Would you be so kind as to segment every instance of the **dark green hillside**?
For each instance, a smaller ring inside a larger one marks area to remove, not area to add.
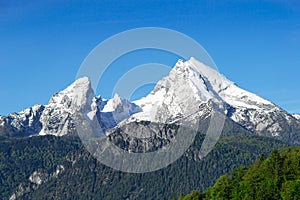
[[[35,171],[39,169],[42,169],[50,173],[54,171],[59,163],[71,152],[78,152],[81,148],[81,144],[79,139],[74,137],[62,137],[60,138],[52,136],[45,136],[43,137],[19,138],[12,138],[0,137],[0,199],[4,199],[11,195],[21,183],[28,181],[29,176]]]
[[[0,137],[0,199],[7,199],[13,195],[22,199],[165,199],[182,194],[186,194],[193,190],[199,190],[204,191],[213,185],[221,175],[228,173],[240,166],[247,166],[251,164],[263,154],[267,156],[271,153],[273,149],[282,149],[289,146],[283,142],[267,137],[256,136],[237,124],[227,119],[223,131],[223,135],[209,155],[202,160],[199,159],[199,151],[205,135],[199,133],[195,138],[194,143],[182,157],[170,165],[166,168],[154,172],[141,174],[133,174],[120,172],[107,167],[96,160],[85,150],[78,137],[74,136],[67,136],[61,137],[49,136],[25,138],[14,138]],[[32,177],[36,178],[32,182]],[[113,142],[115,138],[111,138]]]
[[[168,167],[155,172],[140,174],[131,174],[119,172],[103,165],[91,157],[89,153],[84,150],[78,139],[70,137],[36,137],[19,139],[13,138],[2,138],[0,141],[0,147],[1,199],[8,199],[22,184],[24,191],[21,197],[27,199],[72,199],[166,199],[173,195],[177,196],[181,193],[187,193],[193,189],[198,189],[203,191],[214,184],[218,177],[242,165],[249,165],[257,159],[263,154],[268,155],[274,148],[281,149],[287,146],[284,143],[268,138],[256,136],[225,136],[221,138],[213,151],[203,160],[199,160],[197,156],[203,136],[199,134],[196,138],[194,143],[187,153],[174,163]],[[35,171],[42,171],[49,174],[53,173],[59,164],[64,166],[64,171],[56,177],[49,178],[42,184],[37,187],[28,180],[31,174]]]
[[[179,199],[185,200],[194,199],[208,199],[206,200],[217,199],[223,200],[230,199],[237,199],[274,200],[280,199],[287,200],[300,200],[300,147],[295,147],[286,149],[280,152],[274,150],[269,158],[262,157],[248,168],[244,167],[241,167],[234,170],[228,175],[224,175],[219,178],[214,186],[208,189],[204,194],[198,191],[195,191],[188,195]]]

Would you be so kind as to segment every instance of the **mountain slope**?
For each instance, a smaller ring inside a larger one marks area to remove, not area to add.
[[[116,95],[110,100],[103,99],[99,96],[95,96],[88,78],[84,77],[77,80],[64,90],[53,95],[47,105],[36,105],[21,112],[12,114],[7,117],[0,117],[0,134],[7,136],[19,136],[40,135],[40,137],[10,138],[0,137],[0,163],[1,199],[13,198],[34,199],[146,199],[167,199],[173,194],[178,195],[182,192],[186,193],[194,189],[204,190],[213,184],[219,176],[230,171],[234,168],[241,165],[248,165],[262,154],[268,155],[274,147],[280,149],[291,144],[300,144],[299,120],[271,102],[240,88],[213,69],[206,66],[192,57],[187,62],[179,61],[169,75],[157,83],[156,87],[148,96],[132,103]],[[102,129],[107,131],[107,139],[120,148],[132,152],[149,152],[161,148],[173,138],[175,130],[180,120],[189,117],[200,119],[199,123],[200,127],[193,143],[185,154],[175,162],[163,169],[154,172],[142,174],[133,174],[116,171],[100,163],[88,153],[75,134],[76,130],[75,121],[77,112],[81,112],[91,121],[98,121]],[[226,116],[222,136],[212,151],[203,160],[198,157],[211,117],[211,109],[215,109]],[[134,137],[133,132],[141,136],[145,127],[151,129],[151,137]],[[162,127],[162,129],[155,129],[157,124]]]
[[[146,97],[133,102],[142,108],[143,112],[132,115],[132,119],[139,120],[167,122],[167,119],[177,119],[193,111],[186,112],[194,104],[199,105],[203,105],[199,111],[199,115],[209,115],[209,111],[211,107],[211,101],[218,105],[218,110],[222,113],[226,114],[229,118],[243,126],[247,129],[260,135],[270,136],[276,137],[281,140],[299,144],[300,140],[300,123],[296,118],[284,110],[269,101],[242,89],[215,70],[207,66],[193,58],[185,62],[179,60],[168,76],[159,81],[153,91]],[[192,105],[189,103],[183,103],[185,98],[189,98],[193,97]]]
[[[232,120],[255,134],[273,137],[283,141],[295,144],[300,144],[300,121],[296,115],[294,116],[267,100],[242,89],[215,70],[205,65],[194,58],[189,59],[191,60],[185,61],[179,60],[168,76],[159,81],[152,92],[147,96],[132,103],[115,95],[111,100],[105,100],[100,97],[95,96],[88,78],[84,77],[77,80],[63,91],[59,92],[52,96],[48,104],[44,106],[38,105],[21,112],[13,114],[7,117],[0,116],[0,133],[10,135],[45,135],[50,134],[58,136],[75,133],[75,126],[74,119],[76,116],[76,112],[83,112],[90,120],[94,121],[98,120],[102,129],[105,130],[125,125],[134,121],[145,121],[156,122],[164,124],[177,123],[180,119],[184,119],[188,116],[205,120],[210,118],[212,109],[216,109]]]
[[[269,158],[263,157],[247,168],[245,167],[241,167],[232,171],[229,175],[224,175],[219,178],[213,187],[209,188],[205,193],[198,192],[194,192],[182,198],[178,200],[199,199],[221,199],[225,200],[236,199],[255,199],[260,200],[271,199],[275,200],[288,199],[300,199],[300,195],[299,191],[300,187],[300,165],[299,161],[300,157],[300,148],[298,147],[285,149],[281,152],[274,150]]]
[[[269,138],[259,136],[247,135],[249,136],[241,135],[243,130],[237,127],[233,128],[234,124],[228,124],[227,130],[236,130],[235,136],[229,136],[221,137],[215,148],[204,160],[200,160],[197,155],[205,135],[199,133],[190,149],[178,160],[166,168],[151,173],[137,174],[126,173],[114,170],[102,164],[92,157],[84,148],[79,139],[70,136],[57,137],[48,135],[48,136],[25,138],[0,138],[0,199],[7,199],[14,195],[18,199],[114,199],[169,199],[173,193],[176,197],[181,193],[187,193],[194,189],[198,189],[202,191],[214,184],[218,177],[241,165],[249,165],[262,154],[269,155],[273,148],[281,149],[288,146],[282,142]],[[42,180],[38,185],[36,180]]]
[[[76,132],[75,131],[75,121],[74,123],[75,118],[74,114],[82,109],[87,110],[92,110],[92,103],[94,103],[94,93],[90,85],[90,82],[88,78],[82,78],[77,80],[72,84],[62,91],[57,93],[52,96],[49,102],[45,107],[40,119],[43,128],[39,133],[39,135],[46,135],[48,134],[60,136]]]
[[[36,105],[34,106],[26,109],[18,113],[13,113],[6,117],[2,116],[0,116],[0,134],[8,136],[27,136],[34,135],[38,133],[39,133],[42,128],[42,123],[40,122],[40,118],[45,108],[43,105]]]
[[[299,120],[300,120],[300,115],[298,114],[294,114],[293,117]]]
[[[6,117],[4,116],[0,116],[0,134],[4,135],[19,136],[44,135],[50,135],[61,136],[75,133],[75,120],[77,112],[84,112],[90,120],[94,120],[98,119],[101,123],[103,128],[105,129],[114,127],[119,122],[128,117],[132,114],[141,111],[138,106],[124,99],[121,99],[117,94],[112,100],[103,100],[100,96],[96,97],[92,88],[90,81],[86,76],[77,80],[65,89],[62,91],[58,92],[51,97],[47,105],[36,105],[18,113],[13,113]]]

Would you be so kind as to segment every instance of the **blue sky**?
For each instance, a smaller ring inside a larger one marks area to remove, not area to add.
[[[85,58],[94,47],[102,41],[115,34],[129,29],[141,27],[163,27],[179,31],[193,38],[205,48],[218,66],[220,72],[236,83],[241,87],[268,99],[292,113],[300,113],[300,1],[265,1],[231,1],[227,0],[219,1],[180,1],[176,0],[160,1],[151,0],[137,1],[118,1],[110,0],[81,2],[76,0],[60,1],[31,1],[19,0],[13,1],[1,0],[0,8],[0,115],[6,115],[12,112],[18,111],[38,103],[46,104],[52,94],[63,89],[75,79],[77,71]],[[177,62],[175,56],[161,55],[157,52],[147,52],[150,54],[137,54],[132,57],[142,62],[155,62],[171,65]],[[107,79],[105,86],[97,89],[97,93],[107,98],[110,97],[114,79]],[[133,63],[125,59],[123,65],[124,69],[129,69]],[[117,67],[111,74],[115,74],[119,71]]]

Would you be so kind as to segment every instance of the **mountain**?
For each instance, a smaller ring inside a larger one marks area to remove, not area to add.
[[[43,135],[50,135],[61,136],[75,133],[75,124],[76,112],[84,111],[87,116],[92,120],[94,120],[99,117],[99,121],[101,121],[103,127],[107,128],[111,128],[124,119],[128,118],[128,113],[131,114],[141,111],[138,106],[124,99],[122,99],[117,95],[112,99],[108,100],[104,100],[99,96],[94,96],[90,81],[86,76],[77,80],[69,86],[66,89],[55,94],[51,97],[47,105],[36,105],[18,113],[13,113],[6,117],[4,116],[0,116],[0,132],[3,135],[20,136]]]
[[[194,189],[203,191],[212,186],[220,176],[240,166],[247,166],[262,155],[269,155],[273,149],[281,149],[293,144],[299,144],[299,120],[271,102],[242,89],[215,70],[206,66],[192,57],[189,61],[178,61],[168,76],[159,81],[152,92],[147,96],[132,103],[116,94],[112,99],[107,100],[95,95],[89,79],[84,77],[77,80],[64,90],[53,95],[47,105],[36,105],[18,113],[0,117],[0,199],[168,199],[173,195],[178,196],[182,193],[186,194]],[[128,173],[115,170],[103,164],[93,157],[76,134],[75,120],[78,112],[83,113],[88,120],[99,123],[101,127],[107,134],[107,139],[119,147],[129,152],[150,152],[162,148],[176,137],[177,126],[182,119],[189,118],[195,118],[200,119],[200,127],[191,145],[180,158],[166,167],[159,170],[147,173]],[[212,108],[225,116],[225,121],[221,136],[217,143],[210,153],[204,158],[199,157],[207,128],[211,118]],[[132,137],[132,133],[138,134],[143,137]],[[40,137],[26,137],[33,135]]]
[[[53,95],[50,99],[48,105],[46,105],[44,110],[39,120],[42,124],[42,128],[38,134],[41,135],[45,135],[50,134],[58,136],[74,133],[75,129],[74,114],[79,111],[83,109],[92,111],[94,109],[93,105],[95,104],[97,99],[94,97],[94,93],[90,85],[90,82],[88,78],[82,78],[77,80],[69,86],[64,90]]]
[[[178,105],[184,101],[183,98],[193,96],[193,103],[197,105],[204,105],[209,111],[209,102],[213,102],[217,104],[220,111],[225,114],[232,120],[251,131],[261,135],[272,136],[287,141],[299,143],[300,124],[295,117],[269,101],[242,89],[215,70],[205,65],[194,58],[185,62],[179,60],[169,75],[162,80],[158,82],[154,90],[146,97],[134,102],[142,108],[143,112],[134,115],[131,117],[139,120],[152,121],[156,119],[154,110],[164,111],[164,114],[169,113],[163,119],[169,118],[174,119],[182,114],[181,110],[188,110],[191,104],[182,104],[182,108]],[[159,112],[159,117],[162,117]],[[205,111],[204,115],[208,113]]]
[[[186,194],[194,190],[199,190],[204,191],[209,187],[213,185],[220,176],[240,166],[247,166],[255,161],[263,154],[267,156],[271,153],[272,149],[282,149],[288,145],[273,138],[250,135],[248,136],[240,135],[221,137],[215,147],[208,156],[201,160],[197,156],[204,138],[204,134],[198,134],[195,138],[194,142],[185,154],[175,162],[164,168],[157,171],[146,173],[129,173],[118,171],[106,166],[94,158],[85,148],[81,143],[80,139],[70,134],[65,136],[59,137],[49,135],[38,137],[24,137],[20,138],[6,137],[0,137],[0,199],[46,199],[101,199],[105,200],[114,199],[126,199],[130,200],[145,199],[170,199],[171,195],[179,196],[181,193]],[[228,130],[234,130],[241,133],[243,129],[236,129],[231,126]]]
[[[0,133],[10,136],[28,136],[37,134],[42,128],[42,124],[40,121],[41,116],[45,107],[46,106],[40,105],[36,105],[34,106],[26,109],[18,113],[13,113],[6,117],[2,116],[0,116]]]
[[[131,103],[127,99],[122,99],[116,94],[111,100],[106,100],[95,96],[88,78],[84,77],[77,80],[64,90],[53,95],[46,106],[38,105],[32,107],[18,113],[14,113],[6,117],[0,116],[0,133],[8,135],[46,135],[50,134],[60,136],[75,133],[75,127],[74,123],[76,112],[82,112],[91,120],[98,120],[103,130],[120,127],[135,121],[147,121],[166,124],[176,123],[179,120],[191,115],[198,117],[203,120],[210,118],[212,109],[216,109],[225,115],[229,119],[255,134],[272,137],[291,143],[300,144],[300,122],[297,115],[292,115],[271,102],[240,88],[234,83],[214,69],[210,68],[194,58],[189,59],[191,60],[185,61],[179,60],[168,76],[159,81],[152,92],[145,97]]]
[[[293,114],[293,117],[299,120],[300,120],[300,114]]]
[[[113,98],[107,101],[103,101],[101,106],[99,108],[100,111],[98,115],[99,122],[103,123],[102,124],[102,128],[106,130],[107,129],[112,128],[118,125],[118,123],[119,123],[125,119],[129,118],[130,116],[134,114],[143,111],[138,106],[133,103],[131,103],[127,100],[125,99],[121,99],[121,97],[117,94],[115,94]]]

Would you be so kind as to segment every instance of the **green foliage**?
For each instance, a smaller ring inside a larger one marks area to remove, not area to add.
[[[214,184],[218,177],[225,173],[229,173],[233,169],[241,165],[247,166],[259,158],[262,153],[267,155],[271,152],[273,148],[282,148],[287,146],[283,143],[272,139],[255,136],[232,136],[222,137],[217,144],[214,150],[204,159],[200,160],[198,156],[199,152],[204,136],[200,134],[196,136],[194,143],[190,148],[186,154],[166,168],[154,172],[142,174],[130,174],[116,171],[99,163],[86,152],[75,152],[67,156],[64,160],[65,172],[61,174],[58,178],[52,180],[46,184],[41,185],[38,189],[29,194],[27,198],[36,199],[50,199],[54,197],[60,199],[169,199],[173,193],[176,197],[182,193],[186,193],[194,189],[205,191],[206,189]],[[70,157],[75,158],[76,162],[74,164],[69,162]],[[198,198],[197,194],[193,194],[190,198]]]
[[[290,180],[292,181],[287,181],[283,183],[281,191],[281,198],[284,200],[296,200],[300,199],[300,180]]]
[[[220,177],[217,182],[214,186],[213,190],[210,191],[210,193],[211,199],[220,200],[227,200],[232,199],[233,182],[231,178],[227,175],[224,175]]]
[[[52,136],[23,138],[10,138],[0,137],[0,199],[8,199],[12,193],[16,191],[20,184],[29,182],[28,178],[34,171],[42,169],[52,174],[58,165],[63,165],[65,169],[57,178],[54,178],[25,194],[21,199],[168,199],[173,195],[178,197],[181,193],[185,194],[194,189],[204,191],[213,185],[221,175],[228,173],[240,166],[247,166],[259,159],[261,154],[269,155],[274,148],[282,149],[288,146],[285,143],[269,138],[238,133],[244,130],[240,127],[234,129],[234,136],[227,134],[221,137],[214,149],[208,156],[200,161],[199,154],[204,135],[198,134],[189,150],[179,159],[167,167],[158,171],[142,174],[132,174],[116,171],[98,162],[86,151],[77,137],[56,137]],[[246,172],[245,168],[240,168],[232,173],[230,176],[224,177],[219,181],[217,186],[222,193],[211,192],[217,199],[227,195],[227,192],[231,191],[229,198],[242,195],[236,187],[231,187],[242,180]],[[291,190],[278,194],[287,198],[287,199],[296,195],[293,190],[297,191],[297,183],[286,184],[286,188],[292,188]],[[199,192],[195,192],[184,199],[203,199],[205,195]],[[293,180],[294,174],[292,168],[287,168],[287,180]],[[291,159],[288,161],[284,160],[283,162],[290,162],[294,169],[299,165],[293,165],[295,160]],[[225,129],[232,130],[230,124],[226,124]],[[125,142],[119,141],[121,146],[129,145]],[[267,162],[263,158],[262,163]],[[278,172],[278,178],[282,172]]]
[[[207,190],[205,194],[205,199],[211,199],[215,200],[222,199],[222,200],[229,199],[241,199],[270,200],[275,200],[279,199],[288,200],[300,200],[300,147],[295,147],[286,149],[281,152],[274,149],[269,158],[262,157],[256,162],[247,168],[239,168],[231,172],[230,175],[224,175],[219,178],[215,185]]]
[[[81,148],[81,143],[78,139],[71,137],[65,137],[59,138],[51,136],[46,136],[42,137],[20,138],[12,138],[0,137],[0,199],[4,199],[8,197],[15,191],[19,184],[24,182],[28,180],[29,176],[38,169],[44,169],[50,173],[57,169],[55,168],[69,152],[76,151]]]
[[[204,199],[204,194],[199,191],[193,191],[193,192],[183,197],[180,197],[179,200],[200,200]]]

